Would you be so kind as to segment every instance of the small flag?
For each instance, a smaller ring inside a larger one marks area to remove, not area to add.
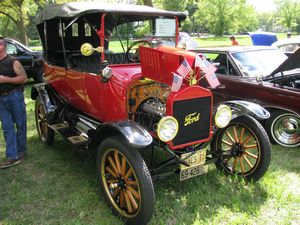
[[[186,60],[185,57],[183,61],[181,64],[176,71],[178,71],[176,72],[184,78],[192,71],[192,69],[189,64]]]
[[[207,73],[206,72],[205,77],[210,86],[213,88],[218,87],[216,86],[220,85],[219,81],[215,73],[210,73],[212,74]]]
[[[200,67],[205,74],[210,74],[214,73],[217,69],[216,67],[207,60],[205,59],[203,59],[202,62],[201,61],[199,65]]]
[[[175,73],[171,73],[173,74],[173,82],[171,87],[171,91],[176,92],[180,89],[181,86],[183,81],[183,77]]]

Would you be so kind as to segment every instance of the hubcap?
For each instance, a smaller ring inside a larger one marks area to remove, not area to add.
[[[257,139],[250,129],[241,125],[236,125],[229,126],[221,135],[221,143],[219,143],[219,146],[222,151],[222,163],[227,171],[231,173],[236,173],[246,175],[250,175],[256,166],[260,156],[260,147]]]
[[[102,159],[101,168],[103,184],[104,184],[106,193],[115,209],[122,215],[126,217],[131,217],[135,216],[138,212],[140,207],[141,201],[141,196],[139,184],[135,173],[132,167],[125,157],[122,153],[115,149],[107,150]]]
[[[283,114],[276,118],[272,124],[271,131],[273,137],[276,142],[281,145],[288,147],[294,147],[300,145],[300,118],[293,114]]]

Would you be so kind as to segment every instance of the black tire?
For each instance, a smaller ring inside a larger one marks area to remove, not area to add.
[[[240,116],[240,117],[233,119],[228,126],[222,129],[218,130],[212,142],[212,149],[218,159],[216,163],[216,168],[228,174],[236,174],[244,177],[248,181],[252,180],[257,181],[264,175],[268,168],[270,162],[271,152],[270,141],[262,125],[255,119],[249,116]]]
[[[97,153],[97,169],[100,182],[104,195],[113,212],[124,220],[128,224],[134,225],[132,224],[140,225],[147,224],[153,214],[154,204],[154,190],[151,177],[147,167],[142,157],[135,149],[131,147],[120,137],[109,137],[102,142],[98,148]]]
[[[278,144],[285,147],[295,147],[300,146],[300,117],[290,112],[285,111],[281,110],[277,110],[272,112],[270,118],[267,120],[265,128],[268,133],[271,142],[275,144]]]
[[[48,145],[52,145],[54,142],[54,131],[50,128],[48,127],[48,123],[46,118],[45,111],[44,107],[41,100],[39,96],[38,96],[35,103],[35,115],[36,125],[39,137],[42,142]]]

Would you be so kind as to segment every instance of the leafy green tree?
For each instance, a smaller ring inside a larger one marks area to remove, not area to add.
[[[257,22],[256,13],[254,8],[246,3],[246,0],[203,0],[199,2],[199,9],[196,13],[197,23],[201,25],[204,29],[208,30],[214,34],[219,35],[247,31],[252,30],[257,28],[258,20]]]
[[[37,10],[37,6],[34,2],[33,0],[4,0],[0,1],[0,15],[1,15],[7,18],[13,23],[14,23],[17,29],[18,33],[18,39],[25,44],[29,43],[28,42],[27,34],[26,32],[26,28],[29,23],[29,17],[30,15],[34,15]],[[3,35],[7,35],[7,32],[4,32]]]
[[[297,0],[275,0],[275,3],[277,7],[277,12],[279,16],[279,21],[282,25],[286,26],[290,31],[293,26],[296,26],[296,20],[299,16],[299,1]]]

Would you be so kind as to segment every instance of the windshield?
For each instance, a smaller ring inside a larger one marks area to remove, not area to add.
[[[233,53],[232,55],[235,61],[240,68],[244,74],[245,76],[249,77],[266,76],[270,74],[280,65],[287,59],[287,57],[284,53],[279,50],[275,49],[266,49],[262,50],[254,51],[243,52]]]
[[[158,46],[160,44],[170,45],[175,47],[176,27],[176,20],[168,18],[156,18],[147,20],[130,22],[125,24],[120,25],[116,27],[110,32],[109,39],[109,50],[115,52],[125,52],[130,45],[136,41],[141,40],[145,40],[151,42],[154,46]]]

